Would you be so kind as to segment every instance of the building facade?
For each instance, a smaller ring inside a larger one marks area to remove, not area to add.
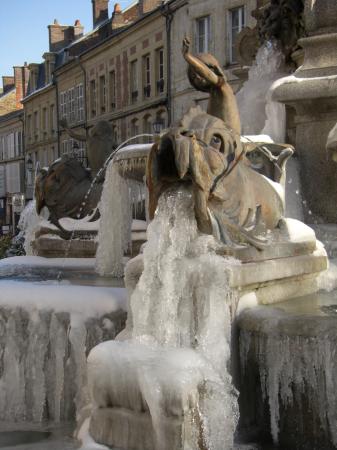
[[[200,104],[205,110],[208,95],[196,91],[191,87],[186,75],[187,66],[181,52],[183,37],[188,36],[191,40],[191,50],[194,54],[210,52],[215,56],[225,71],[235,92],[243,83],[235,74],[241,70],[237,58],[236,37],[246,26],[253,27],[256,23],[251,14],[257,4],[256,0],[210,0],[206,2],[202,0],[185,1],[181,0],[174,0],[168,4],[172,10],[171,35],[171,76],[172,84],[171,91],[172,113],[172,120],[176,122],[190,107]]]
[[[165,27],[165,19],[160,8],[156,8],[137,18],[132,25],[120,29],[107,41],[83,54],[79,58],[85,72],[86,86],[86,105],[87,127],[91,128],[100,120],[107,120],[112,123],[114,132],[114,139],[117,144],[140,134],[153,134],[153,122],[159,122],[161,127],[167,126],[167,66],[166,62],[167,42]],[[148,136],[132,142],[148,142]]]
[[[27,65],[20,67],[14,67],[14,76],[3,77],[3,92],[0,98],[0,231],[8,231],[13,224],[13,217],[17,220],[15,204],[13,208],[13,200],[16,195],[20,197],[24,195],[25,182],[24,147],[24,116],[21,102],[26,92],[28,83],[29,73]]]
[[[68,154],[76,156],[86,164],[86,152],[85,139],[96,124],[103,119],[112,123],[115,146],[135,136],[142,135],[151,135],[179,120],[190,107],[199,104],[205,109],[208,95],[193,90],[186,76],[186,65],[181,52],[183,38],[188,35],[192,41],[192,50],[195,54],[208,52],[213,53],[228,74],[228,78],[235,91],[241,85],[242,71],[237,61],[236,36],[246,26],[254,27],[255,22],[251,14],[256,7],[257,0],[171,0],[163,2],[159,0],[140,0],[123,11],[117,3],[109,15],[109,0],[92,0],[93,29],[84,35],[81,22],[77,19],[73,25],[61,25],[57,21],[48,26],[49,46],[43,57],[43,62],[26,66],[21,74],[21,87],[15,88],[15,77],[3,77],[3,92],[0,98],[0,117],[22,108],[21,99],[25,112],[1,120],[0,131],[0,143],[3,149],[8,135],[14,136],[14,144],[8,144],[2,155],[11,155],[9,160],[0,155],[0,178],[6,164],[17,162],[15,158],[32,166],[34,170],[16,169],[16,178],[25,179],[26,188],[11,185],[12,175],[4,176],[10,189],[25,192],[27,199],[32,198],[34,178],[33,173],[37,165],[48,166],[61,155]],[[131,141],[137,143],[148,142],[151,138],[142,136]],[[0,182],[0,199],[8,199],[9,191],[4,192]],[[72,138],[66,128],[72,131],[79,139]],[[8,166],[8,174],[15,171]]]

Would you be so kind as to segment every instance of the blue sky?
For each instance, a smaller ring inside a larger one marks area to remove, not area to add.
[[[87,33],[92,29],[92,4],[91,0],[9,0],[11,1],[0,0],[0,80],[3,75],[11,75],[13,71],[12,68],[15,65],[23,65],[24,61],[31,62],[41,62],[43,53],[48,50],[48,32],[47,25],[53,23],[55,18],[62,24],[74,24],[75,20],[79,18]],[[133,2],[132,0],[119,1],[123,9]],[[109,9],[109,14],[111,15],[115,1],[110,0]]]

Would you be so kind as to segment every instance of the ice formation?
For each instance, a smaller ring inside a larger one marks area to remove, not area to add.
[[[258,308],[249,312],[250,316],[256,316],[255,323],[262,323],[261,330],[257,333],[251,330],[241,329],[240,334],[240,350],[241,366],[245,371],[249,371],[249,355],[252,351],[257,360],[263,398],[268,401],[269,405],[272,437],[277,444],[280,427],[281,409],[285,413],[287,406],[297,405],[302,408],[318,408],[319,423],[326,435],[330,435],[335,448],[337,444],[337,407],[335,391],[336,355],[335,341],[327,337],[330,327],[335,328],[335,322],[321,322],[319,332],[315,328],[318,322],[308,317],[307,329],[302,323],[296,327],[296,321],[292,324],[287,322],[287,315],[280,310],[273,309],[269,310]],[[304,409],[297,419],[305,420],[306,414]],[[303,398],[308,399],[303,405]],[[316,331],[313,335],[311,329]]]
[[[116,277],[122,277],[124,273],[123,256],[130,249],[132,236],[131,233],[132,217],[139,217],[140,213],[145,207],[145,188],[143,184],[133,180],[127,180],[121,177],[118,171],[118,167],[112,160],[107,169],[100,206],[101,217],[98,238],[99,245],[96,255],[96,270],[101,275],[112,275]]]
[[[86,376],[86,353],[95,345],[103,339],[112,339],[123,326],[125,303],[125,290],[116,288],[102,288],[56,285],[21,282],[11,282],[3,280],[1,284],[0,303],[0,421],[22,421],[39,422],[46,420],[58,422],[73,420],[77,409],[87,402]],[[103,319],[108,319],[116,325],[107,329],[103,326]],[[99,296],[99,301],[94,300],[95,296]]]
[[[123,260],[123,256],[130,246],[131,236],[132,211],[129,196],[129,189],[126,180],[119,175],[117,166],[111,161],[107,169],[105,179],[102,195],[99,208],[101,216],[98,238],[99,243],[96,255],[96,268],[99,274],[103,275],[110,274],[117,277],[122,277],[124,272]]]
[[[18,227],[24,234],[25,239],[24,244],[24,248],[27,255],[33,255],[34,253],[31,244],[35,237],[35,233],[38,229],[45,218],[49,214],[45,209],[40,217],[36,211],[36,201],[32,199],[26,206],[22,212],[19,219]]]
[[[274,47],[274,45],[267,43],[259,49],[255,61],[248,74],[248,79],[236,96],[239,108],[243,134],[253,135],[256,134],[266,134],[272,137],[275,142],[284,142],[285,138],[285,106],[271,100],[272,92],[275,81],[285,76],[284,63],[284,58],[281,52]]]
[[[148,241],[144,250],[144,270],[130,301],[131,311],[128,326],[132,331],[130,341],[103,343],[89,355],[89,376],[95,401],[101,406],[109,404],[124,405],[139,411],[146,405],[150,412],[156,435],[156,450],[168,449],[163,438],[165,431],[160,420],[168,409],[172,415],[184,412],[185,450],[198,448],[195,440],[199,434],[201,425],[205,447],[214,450],[225,450],[233,448],[234,433],[238,418],[237,398],[228,369],[230,362],[231,309],[236,306],[236,296],[227,288],[228,261],[215,253],[217,245],[213,237],[199,234],[194,214],[192,194],[188,189],[179,188],[165,193],[161,196],[156,214],[148,229]]]

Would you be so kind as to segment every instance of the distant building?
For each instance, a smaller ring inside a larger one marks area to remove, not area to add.
[[[58,104],[58,93],[54,78],[54,72],[57,65],[62,65],[66,54],[64,48],[83,35],[83,28],[78,21],[72,26],[62,26],[56,20],[53,25],[49,25],[49,51],[43,54],[44,62],[38,64],[34,63],[29,65],[30,77],[28,86],[27,95],[23,100],[25,119],[25,145],[26,159],[31,161],[35,171],[37,163],[42,167],[49,165],[60,156],[57,114]],[[33,179],[27,178],[26,194],[27,198],[32,198],[33,190]]]
[[[12,205],[13,195],[24,193],[25,180],[24,157],[23,118],[24,116],[21,101],[26,92],[27,88],[29,72],[27,66],[21,67],[14,67],[14,76],[9,76],[3,77],[3,92],[0,96],[0,226],[11,225],[13,214]]]
[[[168,4],[177,11],[172,15],[171,32],[171,59],[170,63],[172,84],[171,89],[172,119],[177,120],[192,106],[199,104],[205,109],[208,95],[196,91],[191,87],[186,75],[187,66],[181,52],[183,38],[188,35],[192,40],[191,51],[195,54],[208,52],[213,54],[218,60],[226,72],[234,90],[238,90],[243,81],[237,77],[238,73],[242,78],[242,69],[237,60],[236,47],[236,36],[246,26],[254,27],[255,21],[251,15],[257,4],[257,0],[173,0]]]
[[[92,0],[93,10],[93,30],[83,35],[83,28],[78,20],[71,26],[60,25],[57,21],[48,26],[49,32],[49,51],[43,55],[45,61],[40,64],[30,64],[30,77],[27,95],[23,101],[25,113],[25,139],[27,159],[32,160],[34,167],[38,161],[41,166],[49,165],[52,161],[63,154],[75,154],[85,162],[85,143],[72,139],[60,124],[61,119],[66,119],[69,127],[75,132],[85,136],[100,119],[112,122],[116,144],[136,134],[143,133],[153,134],[153,123],[157,121],[161,127],[167,126],[167,107],[166,20],[163,14],[160,0],[140,0],[123,11],[117,3],[110,18],[108,10],[108,0]],[[28,186],[27,196],[31,198],[32,186]]]
[[[101,120],[112,122],[115,145],[139,134],[151,134],[179,120],[189,107],[197,104],[206,107],[207,95],[192,89],[186,76],[186,64],[181,53],[182,40],[187,35],[192,38],[192,52],[197,53],[209,52],[214,54],[228,74],[229,79],[235,90],[239,88],[246,72],[238,65],[235,42],[236,36],[245,26],[255,26],[251,13],[257,6],[257,0],[138,0],[122,11],[119,4],[115,4],[111,15],[109,15],[109,0],[92,0],[93,29],[85,35],[81,22],[77,19],[73,25],[61,25],[56,20],[49,27],[49,45],[41,63],[33,63],[23,68],[15,68],[15,77],[3,77],[3,92],[0,97],[0,197],[5,205],[10,205],[11,191],[25,192],[27,199],[33,198],[33,173],[37,164],[46,166],[63,154],[73,154],[86,163],[85,141],[71,138],[60,123],[64,118],[74,134],[86,137],[94,125]],[[26,187],[11,184],[14,178],[26,181]],[[1,180],[1,170],[10,190],[6,190]],[[25,160],[33,170],[19,168]],[[20,101],[23,96],[24,114],[15,112],[22,107]],[[140,142],[149,140],[145,137]]]

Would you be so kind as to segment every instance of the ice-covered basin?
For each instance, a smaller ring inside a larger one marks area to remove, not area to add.
[[[124,147],[119,150],[114,158],[114,164],[117,164],[120,175],[124,178],[128,178],[143,182],[144,177],[146,169],[147,158],[152,147],[152,142],[147,144],[137,144],[129,145]]]

